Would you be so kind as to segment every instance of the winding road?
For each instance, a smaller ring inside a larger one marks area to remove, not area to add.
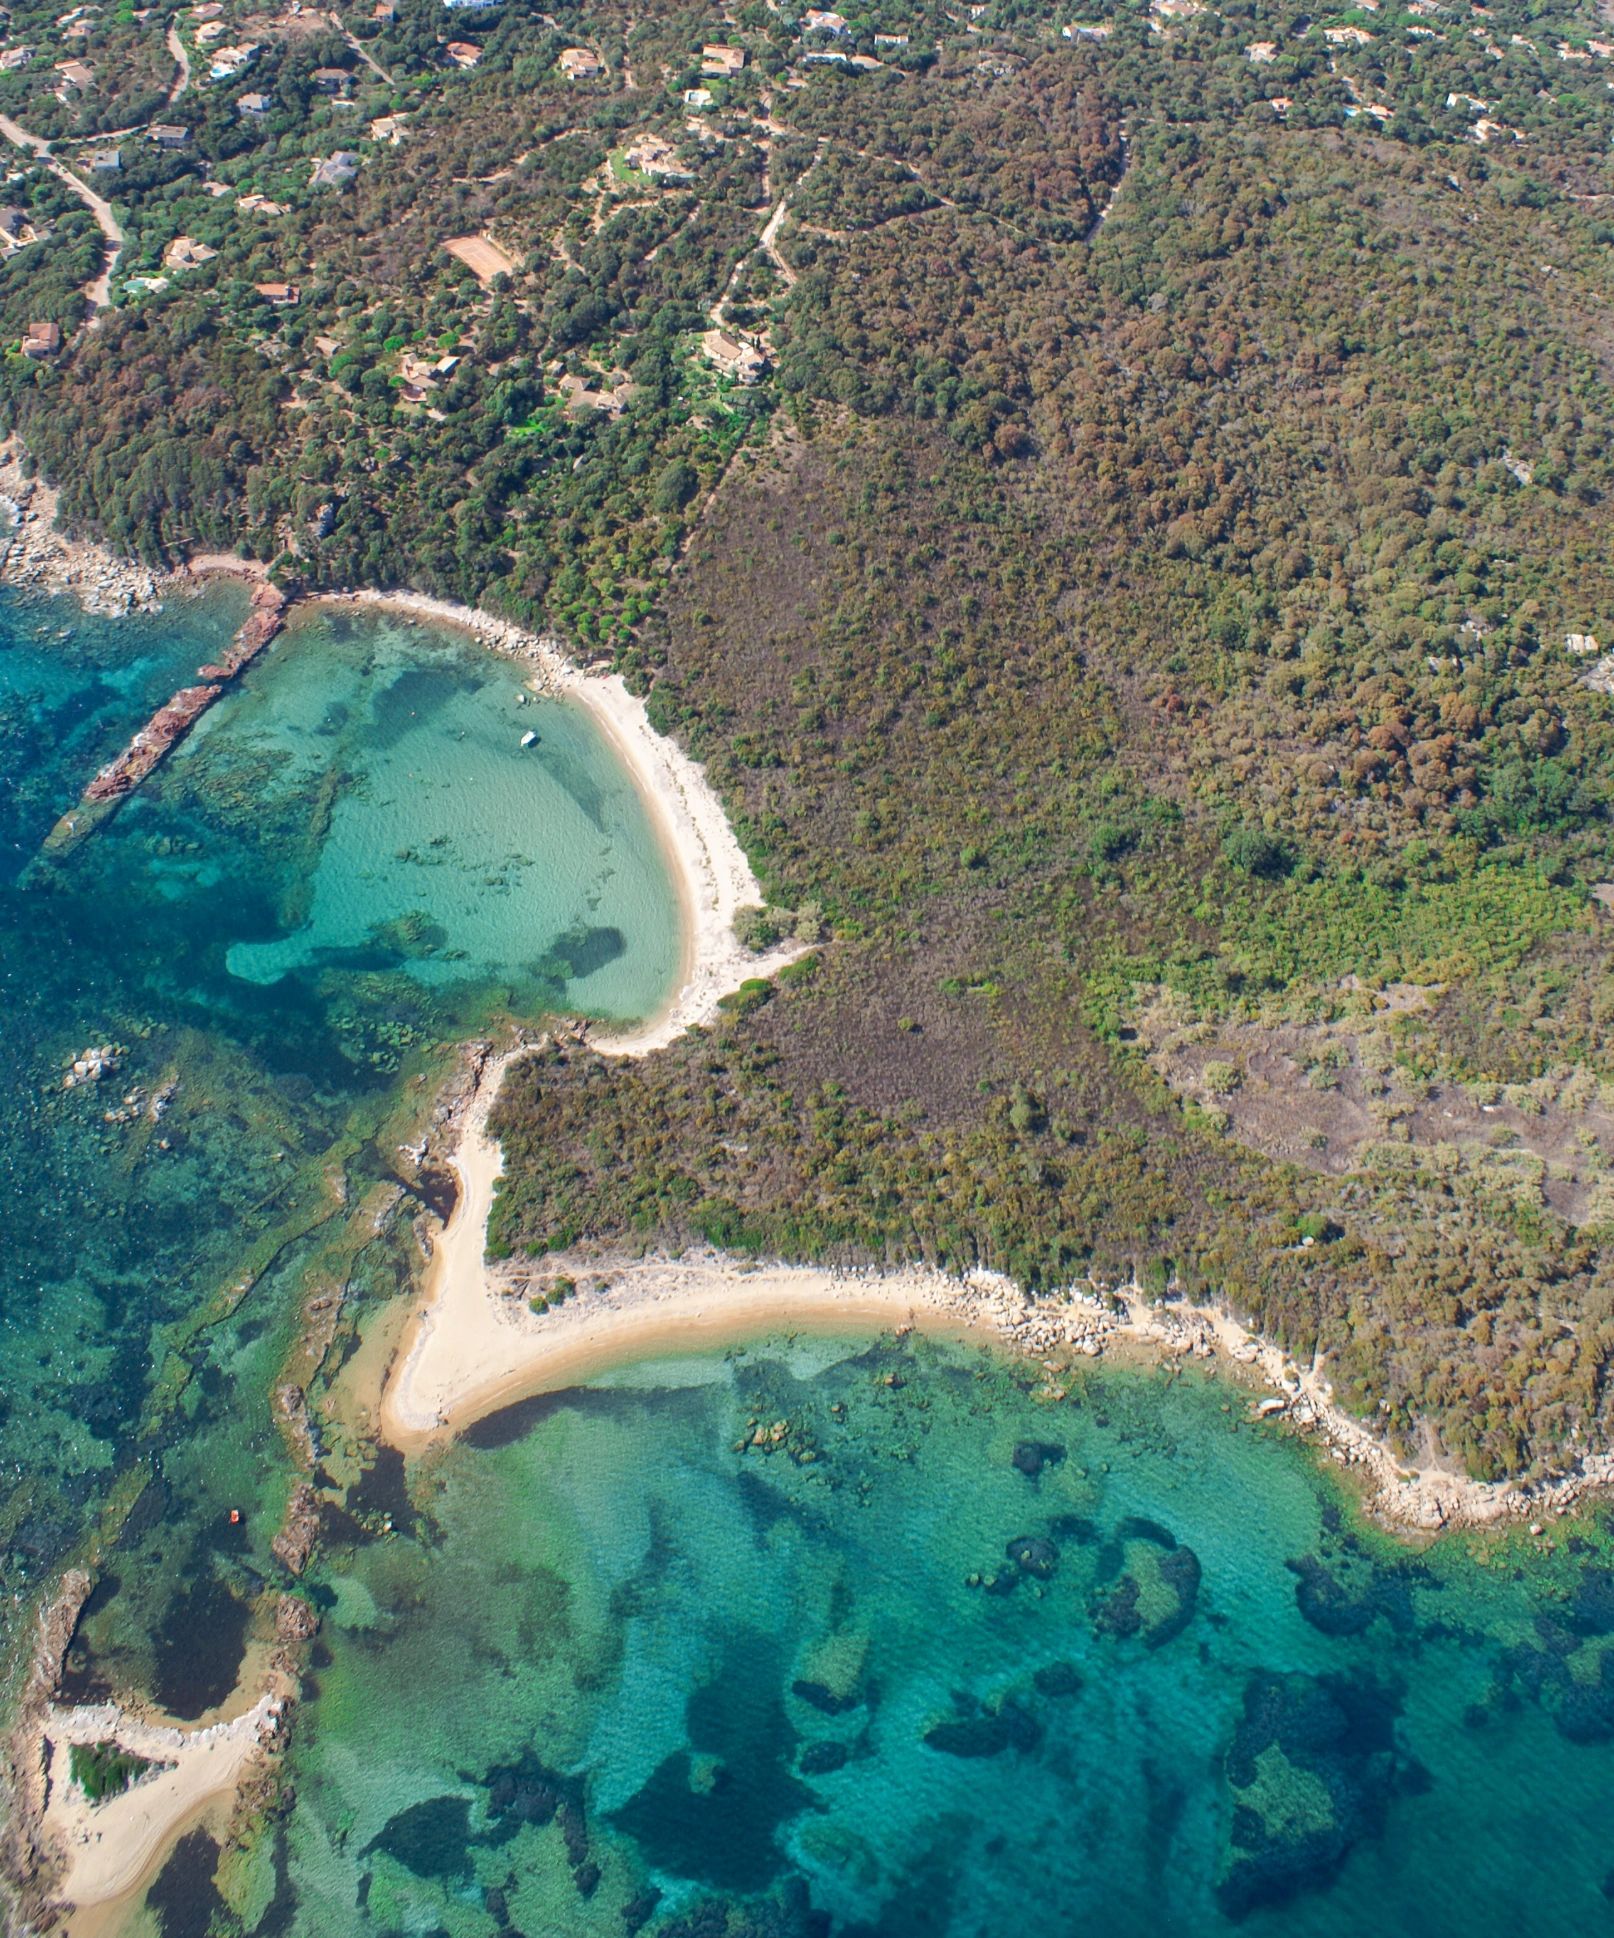
[[[166,46],[178,65],[178,72],[166,98],[166,106],[172,107],[189,88],[191,77],[190,58],[177,26],[171,25],[167,31]]]
[[[50,153],[50,145],[45,139],[29,132],[9,116],[0,113],[0,135],[41,162],[89,208],[107,244],[101,272],[83,287],[83,293],[93,310],[99,312],[110,304],[110,280],[125,241],[125,235],[109,204],[75,173]]]

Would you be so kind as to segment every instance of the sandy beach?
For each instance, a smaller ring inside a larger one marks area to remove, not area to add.
[[[645,1055],[673,1041],[687,1028],[711,1021],[721,999],[749,978],[766,978],[807,952],[795,942],[758,955],[741,946],[733,924],[741,910],[762,905],[763,894],[719,800],[696,762],[652,726],[644,701],[631,693],[619,675],[579,666],[558,637],[533,634],[496,617],[419,594],[367,591],[323,596],[319,602],[383,610],[468,631],[490,647],[531,664],[534,690],[567,696],[587,710],[636,785],[661,842],[685,917],[680,984],[658,1015],[626,1031],[591,1030],[590,1046],[607,1055]]]
[[[1085,1282],[1036,1299],[1001,1275],[981,1271],[958,1278],[920,1267],[888,1271],[844,1271],[699,1253],[679,1257],[560,1254],[519,1267],[490,1268],[483,1258],[477,1214],[492,1198],[498,1151],[479,1127],[466,1140],[465,1194],[432,1257],[420,1310],[384,1386],[380,1426],[388,1443],[413,1454],[520,1400],[574,1386],[633,1361],[801,1332],[852,1336],[904,1329],[979,1338],[1038,1362],[1053,1391],[1078,1361],[1113,1352],[1214,1360],[1243,1372],[1254,1386],[1253,1414],[1285,1421],[1358,1478],[1369,1510],[1393,1528],[1420,1533],[1566,1514],[1590,1492],[1614,1482],[1614,1456],[1596,1456],[1573,1474],[1531,1485],[1480,1482],[1441,1467],[1407,1465],[1377,1436],[1338,1406],[1321,1362],[1303,1365],[1220,1309],[1180,1301],[1152,1304],[1135,1285],[1103,1287]],[[579,1287],[565,1302],[535,1314],[529,1294],[564,1275]]]
[[[50,1708],[43,1728],[47,1791],[42,1823],[45,1836],[65,1852],[66,1866],[59,1889],[61,1897],[76,1907],[98,1906],[126,1896],[147,1880],[177,1836],[215,1804],[226,1808],[250,1759],[276,1731],[283,1697],[267,1689],[252,1706],[232,1719],[192,1730],[140,1721],[113,1704]],[[113,1742],[154,1766],[121,1794],[92,1805],[69,1775],[71,1745]]]
[[[835,1335],[913,1328],[958,1336],[977,1328],[1002,1336],[986,1301],[951,1279],[922,1269],[884,1274],[844,1274],[787,1265],[761,1265],[709,1255],[682,1259],[659,1257],[592,1263],[560,1257],[549,1262],[558,1271],[575,1272],[586,1289],[544,1315],[531,1312],[525,1287],[488,1270],[474,1238],[455,1231],[453,1219],[431,1262],[423,1312],[383,1393],[381,1426],[388,1443],[413,1453],[519,1400],[580,1384],[614,1367],[663,1354],[725,1346],[793,1331]],[[479,1178],[493,1148],[483,1139],[473,1143],[473,1172]],[[467,1224],[474,1208],[467,1190]]]
[[[488,1220],[503,1160],[488,1123],[505,1070],[522,1049],[494,1057],[483,1051],[456,1106],[445,1107],[458,1200],[431,1251],[417,1304],[391,1365],[370,1401],[385,1441],[415,1453],[522,1398],[565,1389],[637,1360],[793,1332],[851,1336],[908,1328],[980,1339],[1033,1358],[1056,1396],[1078,1358],[1126,1349],[1224,1359],[1262,1383],[1251,1410],[1288,1420],[1361,1477],[1371,1506],[1384,1520],[1419,1531],[1565,1511],[1591,1487],[1614,1479],[1614,1458],[1537,1489],[1481,1485],[1459,1475],[1405,1468],[1379,1439],[1335,1405],[1322,1365],[1300,1366],[1222,1312],[1181,1303],[1151,1306],[1134,1286],[1078,1285],[1035,1300],[1007,1279],[981,1272],[958,1278],[918,1266],[890,1271],[840,1271],[703,1254],[679,1257],[576,1254],[491,1269],[485,1257]],[[223,1816],[296,1684],[273,1676],[241,1691],[239,1713],[187,1731],[116,1708],[59,1708],[41,1696],[29,1740],[31,1794],[54,1901],[93,1924],[145,1885],[181,1833],[205,1814]],[[764,898],[720,803],[698,765],[652,726],[645,704],[603,668],[579,669],[560,643],[483,614],[411,593],[329,594],[329,602],[383,610],[462,629],[528,665],[533,686],[586,707],[639,789],[663,847],[682,907],[684,934],[678,983],[657,1016],[627,1028],[586,1030],[591,1046],[606,1056],[644,1057],[715,1017],[722,999],[749,978],[770,976],[805,952],[797,943],[755,956],[736,940],[735,917]],[[53,538],[54,500],[33,484],[19,523],[28,582],[136,604],[211,573],[255,570],[225,557],[199,558],[176,579],[101,580],[105,554]],[[120,1797],[92,1807],[65,1775],[72,1743],[113,1740],[160,1765]],[[577,1281],[576,1294],[538,1313],[530,1299],[563,1274]],[[53,1640],[58,1665],[70,1629]],[[0,497],[10,495],[1,459]]]
[[[720,999],[749,977],[769,975],[804,952],[794,944],[757,957],[735,937],[735,915],[763,898],[717,798],[695,762],[652,728],[645,705],[616,676],[576,668],[559,640],[541,639],[487,615],[413,594],[356,593],[317,601],[396,611],[413,619],[460,628],[531,667],[534,688],[569,697],[588,709],[642,795],[677,890],[684,925],[678,983],[657,1015],[642,1024],[591,1036],[592,1046],[607,1055],[645,1055],[715,1016]],[[293,1691],[271,1680],[238,1716],[190,1731],[140,1720],[112,1706],[76,1709],[45,1705],[31,1736],[39,1849],[55,1852],[53,1897],[81,1919],[100,1906],[106,1916],[147,1881],[180,1835],[204,1814],[225,1812],[245,1771]],[[484,1261],[487,1225],[502,1159],[486,1127],[504,1069],[516,1051],[480,1062],[460,1108],[451,1163],[459,1185],[455,1212],[439,1238],[425,1276],[423,1306],[406,1339],[401,1364],[421,1371],[388,1383],[384,1408],[389,1430],[408,1440],[428,1395],[445,1359],[451,1384],[464,1378],[467,1364],[498,1384],[507,1345]],[[261,568],[223,556],[201,556],[168,581],[129,575],[97,549],[54,534],[55,495],[0,468],[0,497],[10,481],[28,506],[15,529],[29,533],[28,568],[5,571],[12,581],[106,600],[97,610],[122,611],[217,573],[262,577]],[[65,1775],[71,1743],[111,1740],[160,1765],[121,1796],[92,1807]],[[776,1300],[762,1295],[755,1306],[758,1329],[773,1328]],[[516,1377],[525,1379],[525,1356],[516,1354]]]

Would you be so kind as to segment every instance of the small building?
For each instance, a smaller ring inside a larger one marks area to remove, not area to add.
[[[218,251],[188,236],[180,236],[173,239],[164,252],[163,267],[174,272],[201,265],[214,258]]]
[[[674,148],[659,136],[649,132],[625,150],[623,158],[628,167],[654,180],[671,185],[688,184],[693,178]]]
[[[872,42],[877,46],[885,46],[899,49],[907,47],[910,43],[910,37],[906,34],[888,34],[874,33]],[[1071,30],[1067,28],[1064,32],[1068,38]]]
[[[61,346],[61,333],[59,325],[53,321],[31,322],[27,327],[20,345],[23,355],[38,360],[53,358],[59,353]]]
[[[222,17],[224,10],[221,0],[201,0],[201,4],[191,7],[192,18],[201,23],[207,23],[217,21]]]
[[[258,283],[254,287],[257,294],[274,307],[293,307],[300,301],[300,290],[298,286],[282,282]]]
[[[445,47],[445,56],[454,65],[462,69],[473,69],[481,59],[482,49],[474,44],[451,40]]]
[[[725,44],[707,44],[702,47],[701,74],[708,78],[724,78],[738,74],[745,67],[747,56],[745,49]]]
[[[801,18],[801,30],[803,34],[825,33],[838,37],[849,37],[851,32],[848,22],[838,12],[808,8]]]
[[[1352,25],[1326,28],[1322,31],[1325,39],[1330,45],[1341,46],[1360,46],[1370,44],[1375,37],[1365,29]]]
[[[32,46],[23,45],[5,51],[0,57],[0,71],[17,71],[28,65],[35,51]]]
[[[205,47],[224,38],[230,30],[229,23],[221,20],[214,20],[203,25],[197,29],[195,37],[199,46]]]
[[[156,145],[166,150],[174,150],[186,147],[192,138],[190,128],[173,124],[153,124],[148,131],[149,139]]]
[[[241,96],[237,103],[238,114],[251,117],[260,117],[267,114],[273,105],[271,96],[262,92],[250,92]]]
[[[702,354],[721,374],[729,376],[745,386],[756,385],[769,370],[767,356],[753,344],[722,330],[714,329],[702,334],[701,343]]]
[[[353,78],[351,72],[345,68],[329,67],[322,67],[312,71],[311,80],[314,87],[321,92],[334,95],[343,91],[349,86]]]
[[[374,118],[369,125],[369,134],[373,140],[390,145],[396,145],[402,141],[407,132],[404,115],[396,114]]]
[[[687,108],[696,111],[708,111],[716,105],[716,99],[710,89],[701,87],[685,90],[682,96],[683,105]]]
[[[233,45],[220,47],[214,51],[210,68],[210,78],[217,82],[232,78],[251,62],[257,51],[256,45]]]
[[[604,73],[604,63],[594,50],[582,47],[570,47],[562,50],[557,63],[563,75],[571,81],[597,78]]]
[[[88,158],[88,166],[93,173],[106,174],[121,173],[122,167],[121,148],[114,146],[90,151]]]
[[[500,4],[500,0],[442,0],[446,8],[457,11],[480,12],[491,11]]]
[[[93,83],[93,72],[82,60],[70,59],[55,64],[55,71],[61,75],[65,84],[80,92],[88,91]]]
[[[357,174],[359,166],[359,156],[349,151],[338,151],[331,156],[314,163],[311,171],[310,187],[343,187],[351,183]]]
[[[30,227],[26,211],[20,207],[12,205],[0,207],[0,238],[9,243],[15,244],[21,241],[25,230]]]

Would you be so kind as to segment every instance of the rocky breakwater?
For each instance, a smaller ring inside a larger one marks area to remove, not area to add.
[[[60,819],[45,840],[45,852],[58,853],[77,845],[124,798],[139,786],[231,682],[275,638],[284,625],[286,596],[275,586],[262,583],[254,590],[250,614],[220,657],[198,669],[198,683],[178,690],[137,732],[122,753],[100,770],[86,787],[79,806]]]

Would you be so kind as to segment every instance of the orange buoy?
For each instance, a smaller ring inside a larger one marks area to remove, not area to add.
[[[241,1514],[239,1509],[235,1508],[230,1508],[228,1517],[231,1525],[238,1525],[241,1520]]]

